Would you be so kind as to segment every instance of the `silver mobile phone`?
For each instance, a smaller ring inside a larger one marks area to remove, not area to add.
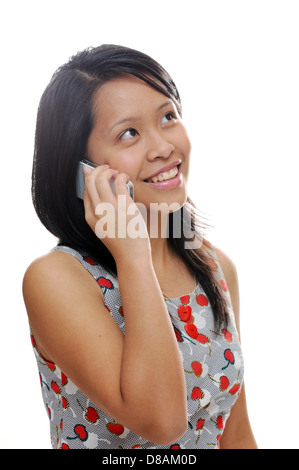
[[[92,169],[98,166],[92,162],[88,161],[90,160],[83,159],[83,160],[79,162],[77,173],[77,177],[76,186],[77,197],[83,199],[84,183],[84,181],[83,166],[87,166]],[[130,196],[134,201],[134,188],[133,183],[130,180],[126,185]],[[110,185],[113,192],[115,193],[114,183],[114,179],[110,179]]]

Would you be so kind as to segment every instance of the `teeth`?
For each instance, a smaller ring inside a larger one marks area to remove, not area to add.
[[[161,173],[153,177],[150,181],[154,183],[163,181],[171,179],[175,177],[178,173],[178,169],[179,168],[175,167],[170,170],[171,171]]]

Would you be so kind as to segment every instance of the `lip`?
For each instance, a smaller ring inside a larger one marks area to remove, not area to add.
[[[170,164],[157,170],[156,172],[152,174],[143,181],[150,182],[149,180],[161,173],[170,171],[171,169],[176,167],[177,166],[178,166],[183,162],[180,160],[173,162]]]
[[[152,182],[150,181],[146,181],[146,183],[156,189],[164,190],[171,189],[178,187],[182,182],[182,175],[180,167],[178,169],[178,174],[173,178],[163,181]],[[151,178],[156,175],[160,173],[161,173],[161,169],[159,172],[154,174]],[[168,169],[171,169],[176,166],[178,165],[177,163],[177,165],[173,165]],[[166,171],[170,171],[168,170],[163,170]]]

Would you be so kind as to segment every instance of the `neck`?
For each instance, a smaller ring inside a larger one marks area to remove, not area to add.
[[[170,255],[170,250],[168,242],[168,233],[167,235],[168,227],[168,215],[163,214],[159,213],[153,213],[147,220],[147,228],[150,239],[151,244],[152,256],[154,262],[155,260],[157,265],[167,261],[167,259]]]

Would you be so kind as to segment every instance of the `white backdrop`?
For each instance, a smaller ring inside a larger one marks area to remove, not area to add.
[[[242,339],[246,369],[245,379],[249,412],[253,429],[260,448],[299,448],[297,391],[299,387],[298,356],[299,309],[298,304],[298,196],[297,181],[299,153],[298,127],[299,123],[299,2],[295,0],[209,0],[153,0],[149,2],[135,1],[12,0],[0,4],[1,29],[1,160],[2,164],[1,205],[2,220],[1,227],[1,319],[0,448],[50,448],[48,421],[42,401],[37,370],[29,339],[28,324],[21,291],[22,278],[28,263],[54,246],[55,240],[38,221],[31,204],[30,183],[36,111],[41,94],[55,69],[80,49],[105,43],[116,43],[139,49],[156,58],[172,75],[182,96],[184,117],[193,143],[193,156],[190,180],[190,195],[215,225],[208,237],[230,255],[236,264],[239,274],[241,298]]]

